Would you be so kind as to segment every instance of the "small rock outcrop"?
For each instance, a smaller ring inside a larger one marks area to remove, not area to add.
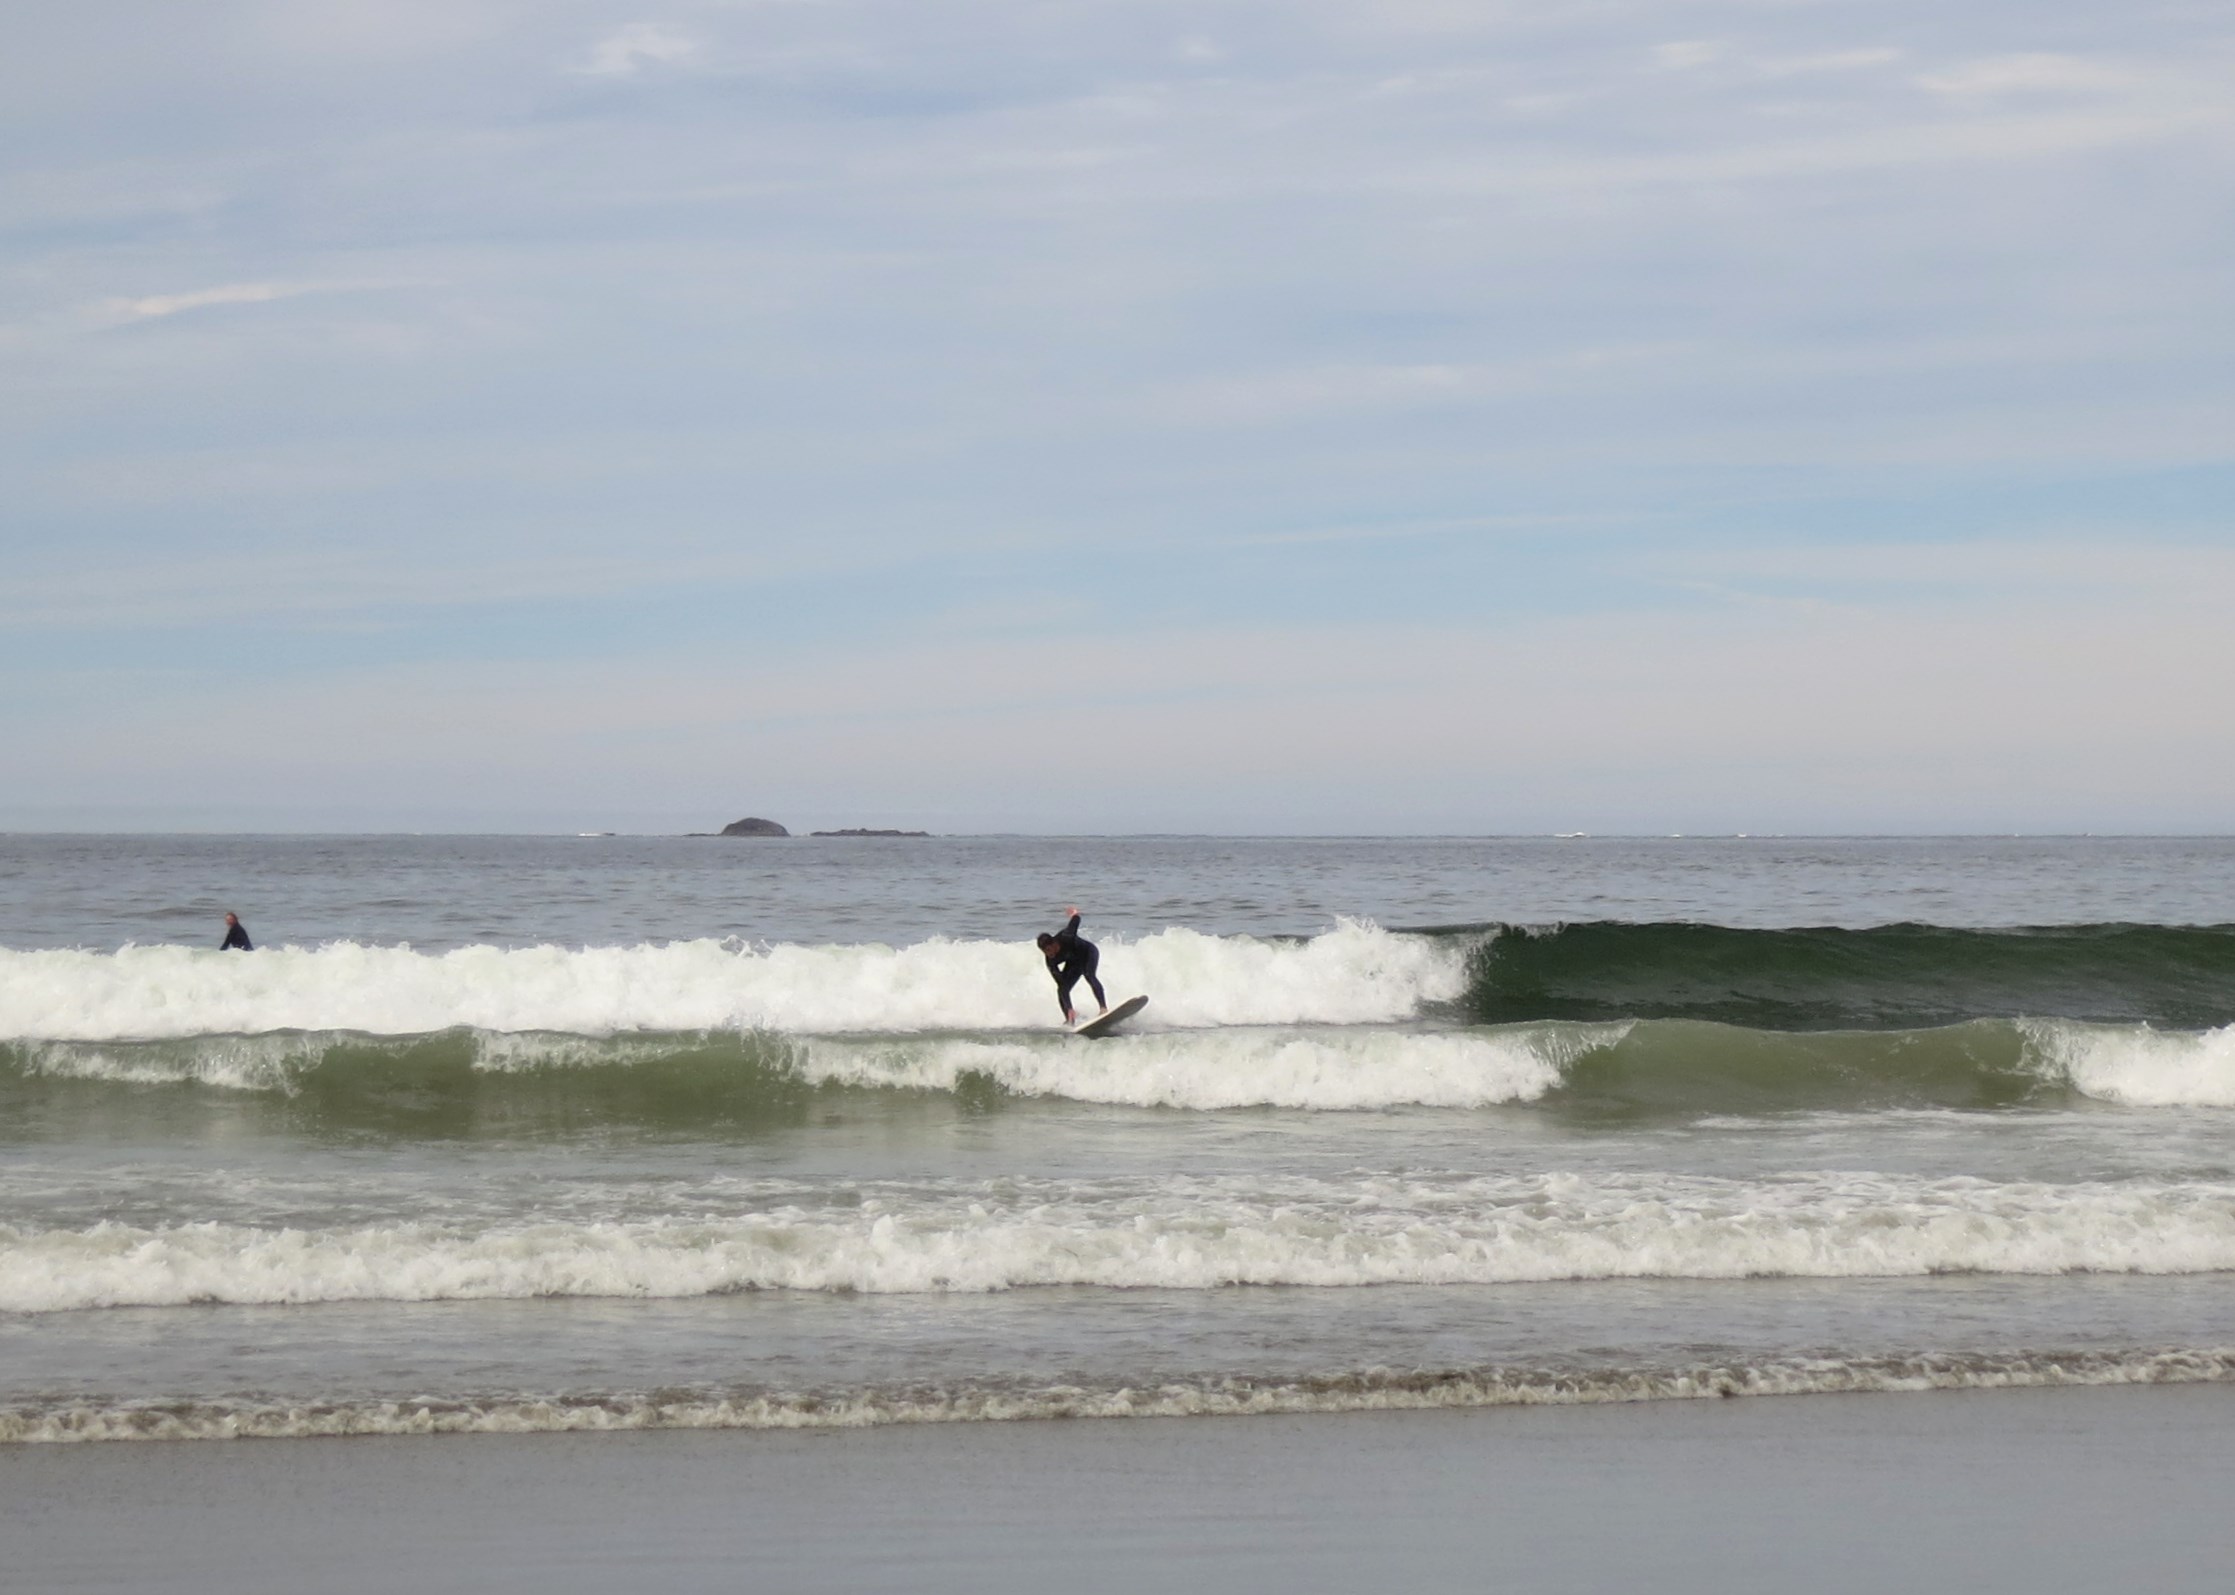
[[[756,817],[746,817],[724,826],[718,834],[725,836],[752,837],[788,837],[791,833],[781,824],[768,819]]]

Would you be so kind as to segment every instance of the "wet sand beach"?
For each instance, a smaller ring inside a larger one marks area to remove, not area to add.
[[[863,1591],[1440,1591],[1879,1592],[2222,1591],[2235,1545],[2224,1489],[2235,1470],[2235,1386],[1759,1399],[1576,1409],[916,1426],[806,1434],[716,1433],[23,1446],[0,1449],[0,1494],[9,1503],[8,1585],[28,1591],[326,1592]]]

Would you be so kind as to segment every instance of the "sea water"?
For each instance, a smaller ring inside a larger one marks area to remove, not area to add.
[[[226,838],[0,836],[0,1439],[861,1424],[2235,1379],[2235,841],[2170,839]],[[1148,1012],[1099,1043],[1068,1036],[1032,939],[1078,904],[1112,998],[1147,992]],[[226,909],[248,922],[257,952],[216,952]]]

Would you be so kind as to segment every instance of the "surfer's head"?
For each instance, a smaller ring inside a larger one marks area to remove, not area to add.
[[[1040,933],[1036,939],[1038,948],[1045,954],[1056,950],[1059,946],[1057,939],[1054,935],[1047,933]]]

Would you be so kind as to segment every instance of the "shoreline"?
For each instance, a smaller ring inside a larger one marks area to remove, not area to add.
[[[480,1397],[306,1400],[144,1399],[99,1406],[81,1401],[0,1409],[0,1448],[175,1442],[690,1432],[834,1432],[878,1429],[1186,1419],[1348,1416],[1353,1414],[1629,1406],[1845,1395],[1910,1395],[2214,1385],[2235,1389],[2235,1347],[2212,1349],[1765,1359],[1662,1368],[1536,1369],[1502,1366],[1404,1371],[1374,1368],[1341,1375],[1197,1379],[1154,1384],[1037,1386],[969,1381],[944,1389],[915,1384],[883,1392],[656,1391]]]
[[[799,1433],[651,1432],[305,1446],[16,1446],[0,1448],[0,1479],[15,1525],[5,1566],[22,1587],[78,1591],[502,1591],[683,1590],[1136,1591],[1147,1588],[1296,1591],[1652,1588],[1676,1593],[1960,1589],[2049,1595],[2133,1584],[2166,1595],[2225,1587],[2224,1481],[2235,1455],[2235,1385],[1949,1393],[1929,1402],[1817,1398],[1269,1417],[1252,1422],[915,1425]]]

